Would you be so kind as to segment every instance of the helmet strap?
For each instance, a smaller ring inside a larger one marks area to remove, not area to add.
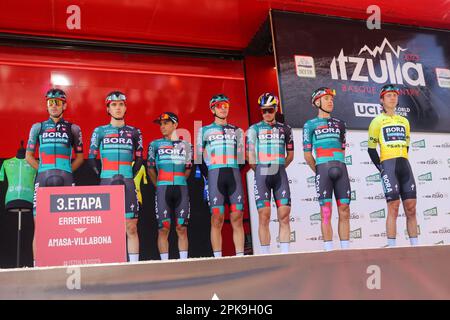
[[[315,105],[316,107],[317,108],[328,114],[331,114],[331,112],[327,111],[322,108],[322,105],[320,99],[319,100],[319,104],[318,108],[317,105]]]

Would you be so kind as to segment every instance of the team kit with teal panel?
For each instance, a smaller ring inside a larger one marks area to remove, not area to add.
[[[38,174],[47,170],[62,170],[70,173],[72,172],[71,161],[72,150],[74,147],[75,153],[83,153],[83,148],[81,131],[80,127],[61,118],[56,124],[52,119],[48,119],[47,121],[36,123],[31,128],[26,151],[34,152],[38,144],[39,146],[39,163]]]
[[[187,226],[190,216],[190,210],[188,188],[185,174],[187,170],[192,169],[192,145],[185,141],[181,140],[175,141],[163,138],[155,140],[149,144],[148,153],[148,167],[157,170],[157,181],[155,199],[155,211],[159,229],[160,228],[170,229],[171,214],[175,213],[177,225]]]
[[[317,117],[305,122],[303,130],[303,146],[304,152],[314,152],[316,163],[316,189],[319,200],[321,206],[331,204],[333,191],[338,205],[350,203],[351,194],[349,178],[345,162],[346,132],[346,126],[344,122],[338,119],[332,117],[324,118]]]
[[[35,181],[33,201],[33,214],[36,215],[36,202],[37,192],[39,187],[62,186],[71,186],[73,182],[71,162],[73,149],[75,153],[83,153],[83,147],[81,130],[79,126],[62,119],[55,123],[50,117],[47,121],[36,123],[31,128],[26,150],[34,153],[39,144],[39,166]]]
[[[285,163],[286,151],[294,151],[294,144],[291,126],[277,122],[270,124],[264,121],[262,121],[253,125],[248,129],[246,137],[247,141],[246,146],[246,150],[249,155],[249,159],[254,159],[256,167],[255,170],[255,177],[254,190],[256,205],[258,209],[270,206],[272,190],[273,192],[277,207],[291,205],[289,182],[285,168]]]
[[[96,159],[100,154],[101,164],[100,184],[105,185],[122,184],[125,188],[125,213],[127,219],[133,219],[138,217],[139,205],[133,175],[132,162],[137,158],[142,158],[143,148],[142,136],[140,130],[131,126],[125,125],[121,127],[116,127],[110,124],[98,127],[96,127],[92,135],[89,152],[89,159]]]
[[[239,166],[245,164],[244,145],[244,135],[243,130],[231,124],[221,125],[213,123],[201,128],[198,135],[196,157],[203,160],[208,169],[209,202],[211,213],[216,215],[220,215],[224,214],[224,203],[230,204],[230,212],[243,211],[243,191]]]

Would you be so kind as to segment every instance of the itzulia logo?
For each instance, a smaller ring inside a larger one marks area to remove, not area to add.
[[[364,53],[372,58],[367,58],[346,56],[342,48],[338,56],[334,57],[330,65],[330,71],[333,80],[346,80],[364,82],[372,81],[381,84],[389,82],[395,84],[407,84],[413,86],[426,86],[422,64],[410,62],[400,63],[400,53],[409,50],[399,46],[395,49],[385,37],[382,44],[371,50],[366,44],[359,52],[359,56]],[[381,70],[375,70],[375,65],[379,65]],[[350,69],[351,74],[347,73]],[[397,62],[395,65],[394,58]],[[376,58],[378,54],[379,58]]]

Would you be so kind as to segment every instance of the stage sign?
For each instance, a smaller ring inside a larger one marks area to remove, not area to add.
[[[36,234],[36,255],[35,260],[36,266],[54,266],[122,262],[126,262],[126,230],[125,221],[124,186],[82,186],[80,187],[59,187],[39,188],[37,192],[37,209],[35,230]]]

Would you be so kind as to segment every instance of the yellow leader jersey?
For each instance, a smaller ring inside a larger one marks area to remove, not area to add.
[[[398,115],[390,116],[383,113],[372,120],[369,127],[369,132],[368,148],[376,149],[378,143],[380,146],[380,161],[388,160],[389,159],[402,157],[408,159],[407,147],[409,147],[410,141],[410,127],[409,122],[405,117]]]
[[[142,178],[145,184],[149,183],[147,181],[145,166],[142,165],[138,172],[134,178],[134,182],[135,184],[138,201],[141,205],[142,203],[142,196],[140,187]]]

